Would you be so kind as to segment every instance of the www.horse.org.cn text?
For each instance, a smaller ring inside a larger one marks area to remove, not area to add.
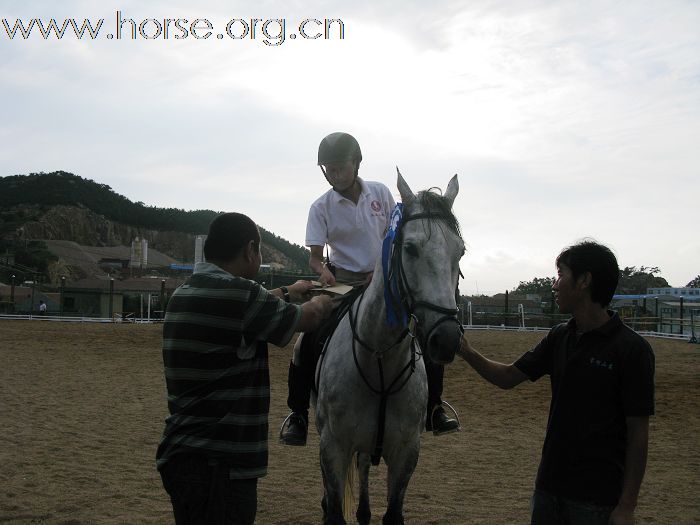
[[[96,20],[68,18],[57,20],[53,18],[47,21],[41,18],[2,20],[4,36],[11,40],[27,40],[31,38],[41,38],[45,40],[60,40],[64,38],[74,38],[80,40],[96,40],[100,39],[115,40],[183,40],[187,39],[204,40],[212,39],[223,40],[258,40],[268,46],[278,46],[289,40],[345,40],[345,24],[341,19],[323,18],[307,18],[295,23],[288,24],[286,18],[231,18],[224,24],[214,24],[206,18],[148,18],[136,20],[125,15],[120,11],[116,11],[111,33],[103,17]]]

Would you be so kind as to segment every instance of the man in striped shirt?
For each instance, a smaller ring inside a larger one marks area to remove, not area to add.
[[[204,247],[205,263],[198,263],[192,276],[174,292],[167,307],[163,335],[163,355],[170,416],[166,420],[164,433],[157,451],[156,461],[166,490],[170,496],[177,524],[252,524],[255,520],[257,501],[257,479],[267,473],[268,446],[269,380],[267,342],[284,347],[295,332],[313,330],[329,315],[331,308],[328,296],[318,296],[300,305],[291,302],[303,299],[313,285],[308,281],[298,281],[290,286],[269,291],[252,280],[257,275],[261,261],[259,232],[254,222],[243,214],[227,213],[219,216],[212,222]]]

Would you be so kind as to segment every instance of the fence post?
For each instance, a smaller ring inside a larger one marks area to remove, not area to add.
[[[661,320],[659,312],[659,304],[658,306],[659,300],[657,295],[655,298],[655,316],[657,319],[657,323],[658,323],[657,327],[657,331],[660,332],[662,331],[662,327]]]
[[[525,328],[525,327],[524,307],[522,303],[518,304],[518,308],[520,316],[520,328]]]
[[[161,318],[164,318],[165,312],[165,290],[166,280],[162,278],[161,282],[160,295],[160,299],[159,297],[160,302]]]
[[[509,303],[508,290],[506,290],[505,293],[504,317],[504,326],[508,326],[508,317]]]
[[[113,302],[114,282],[114,278],[110,278],[109,285],[109,293],[108,314],[109,318],[113,318]]]
[[[30,310],[31,314],[34,314],[35,291],[36,276],[33,276],[33,280],[31,282],[31,299]]]
[[[61,279],[60,287],[59,306],[59,316],[63,317],[64,307],[64,300],[65,284],[66,280],[65,276],[62,276]]]
[[[551,292],[550,303],[550,314],[552,315],[554,314],[555,306],[555,298],[554,291]]]
[[[679,314],[680,334],[684,334],[684,327],[683,329],[684,321],[683,311],[684,305],[684,299],[681,295],[680,300],[680,316]]]
[[[10,303],[11,301],[11,313],[15,313],[15,280],[16,276],[13,274],[11,276]]]

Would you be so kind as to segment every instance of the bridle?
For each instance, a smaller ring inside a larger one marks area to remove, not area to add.
[[[384,432],[385,428],[386,406],[389,396],[399,392],[407,383],[415,370],[416,363],[422,354],[416,347],[417,330],[418,320],[414,313],[416,309],[423,308],[443,314],[432,326],[425,337],[424,344],[428,342],[433,332],[443,323],[454,321],[463,330],[457,318],[458,309],[445,307],[431,302],[416,299],[405,272],[402,257],[403,236],[400,229],[395,241],[392,256],[390,275],[398,277],[398,296],[391,294],[391,301],[403,311],[410,321],[393,344],[381,350],[375,349],[360,339],[357,330],[357,314],[364,296],[365,290],[348,310],[349,323],[353,337],[352,342],[353,356],[357,371],[368,388],[380,398],[377,433],[374,451],[371,456],[372,465],[378,465],[382,454]],[[411,358],[387,386],[384,375],[383,364],[383,355],[399,345],[407,336],[411,337]],[[376,358],[380,383],[379,388],[372,385],[363,372],[358,360],[356,343],[373,353]],[[408,216],[402,220],[402,225],[412,220],[441,218],[441,216],[425,212]],[[330,337],[326,341],[322,354],[325,354]]]
[[[420,307],[443,314],[432,326],[423,339],[421,347],[425,348],[432,334],[442,323],[449,322],[455,322],[462,331],[462,327],[457,318],[458,309],[445,307],[429,302],[421,300],[416,300],[405,272],[404,268],[402,254],[403,236],[403,229],[401,229],[395,242],[396,246],[391,261],[391,273],[398,276],[399,292],[399,298],[392,297],[392,299],[400,304],[402,308],[409,316],[413,324],[413,336],[417,337],[417,326],[418,322],[417,318],[414,314],[415,310]],[[440,216],[427,212],[421,212],[406,217],[402,219],[402,226],[411,221],[421,219],[429,219],[440,218]]]

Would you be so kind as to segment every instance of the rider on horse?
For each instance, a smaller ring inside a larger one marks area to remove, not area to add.
[[[320,142],[318,153],[318,164],[332,189],[321,196],[311,205],[306,229],[306,243],[311,252],[309,266],[320,275],[319,281],[325,285],[344,283],[363,286],[370,281],[395,202],[389,189],[379,182],[365,181],[357,176],[362,158],[360,146],[354,137],[346,133],[337,132],[329,135]],[[302,446],[306,444],[310,393],[313,384],[316,361],[313,350],[316,345],[301,344],[304,339],[303,333],[296,342],[288,378],[289,393],[288,405],[292,412],[287,418],[280,435],[281,442],[288,445]],[[459,430],[458,421],[447,416],[442,406],[444,366],[426,362],[429,395],[427,409],[426,428],[438,435]],[[323,250],[326,243],[331,248],[330,258],[324,258]]]

